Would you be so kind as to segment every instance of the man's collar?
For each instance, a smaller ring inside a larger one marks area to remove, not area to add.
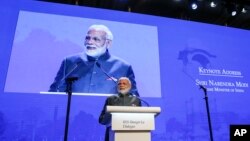
[[[119,93],[119,95],[118,93],[119,97],[126,97],[130,95],[130,93],[124,94]]]
[[[87,59],[90,61],[103,60],[108,60],[106,59],[110,58],[111,55],[110,54],[108,50],[105,52],[105,53],[97,58],[93,57],[87,55]]]

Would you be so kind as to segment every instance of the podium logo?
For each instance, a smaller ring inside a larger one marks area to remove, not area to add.
[[[250,133],[250,125],[230,125],[230,141],[249,141]]]

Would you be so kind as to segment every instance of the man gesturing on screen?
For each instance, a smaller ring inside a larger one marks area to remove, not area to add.
[[[49,91],[54,92],[62,92],[66,91],[66,79],[70,77],[76,77],[77,79],[72,86],[72,92],[97,93],[104,93],[113,94],[117,93],[116,84],[117,78],[125,76],[130,79],[132,84],[131,93],[138,95],[134,73],[131,65],[125,61],[119,58],[114,56],[109,53],[109,48],[111,47],[113,39],[113,35],[109,28],[103,25],[93,25],[89,27],[84,43],[84,52],[74,55],[65,58],[62,63],[53,83],[51,85]]]

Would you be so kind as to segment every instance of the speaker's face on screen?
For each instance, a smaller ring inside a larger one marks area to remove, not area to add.
[[[107,49],[108,41],[106,38],[106,33],[104,31],[94,30],[89,30],[85,38],[85,44],[84,42],[85,47],[85,51],[87,55],[94,57],[97,57],[105,53],[106,49]]]

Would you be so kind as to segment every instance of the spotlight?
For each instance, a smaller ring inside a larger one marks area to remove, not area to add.
[[[238,5],[237,10],[242,13],[246,13],[247,11],[244,5]]]
[[[228,3],[226,7],[229,14],[230,12],[231,16],[236,16],[238,13],[238,6],[234,3]]]
[[[217,4],[215,1],[211,1],[210,3],[210,7],[214,8],[215,6],[216,8]]]
[[[238,12],[234,10],[231,12],[231,16],[235,16],[237,13]]]
[[[195,10],[198,8],[198,4],[197,0],[189,0],[189,7],[190,5],[192,9]]]
[[[198,6],[196,3],[192,3],[191,6],[192,9],[195,10],[199,7]]]
[[[243,7],[241,11],[242,13],[246,13],[248,11]]]

